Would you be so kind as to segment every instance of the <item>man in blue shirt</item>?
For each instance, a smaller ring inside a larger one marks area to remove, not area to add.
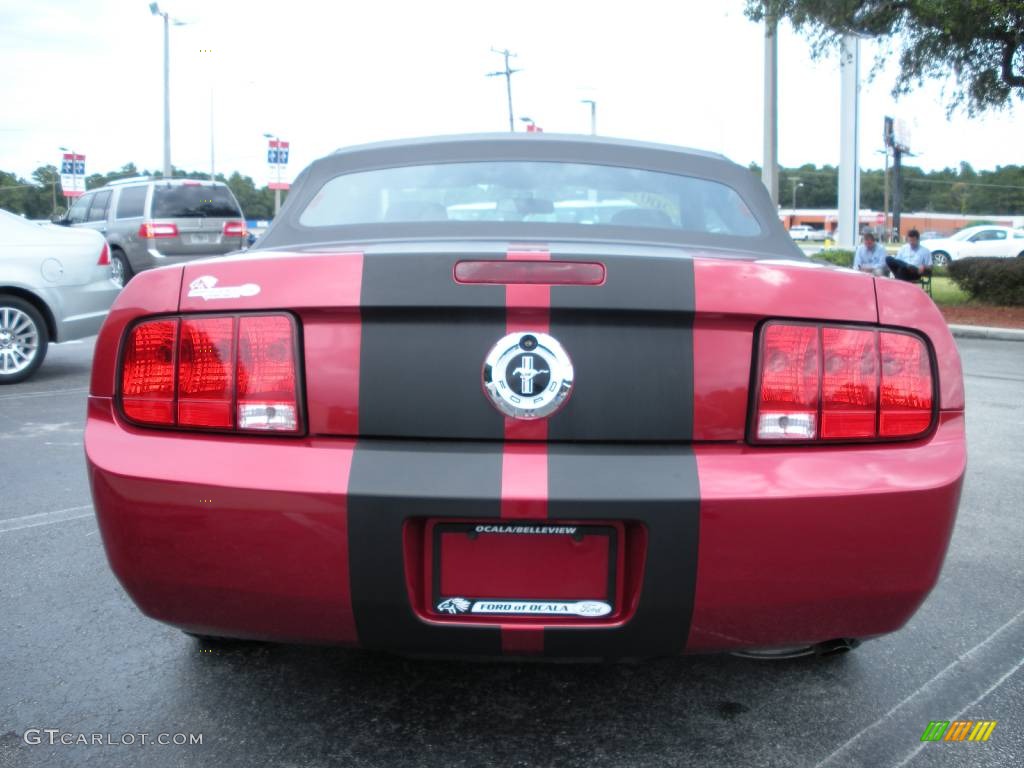
[[[860,271],[872,273],[877,276],[885,276],[888,272],[885,259],[886,255],[885,249],[876,242],[875,234],[867,231],[863,237],[863,244],[857,247],[853,261],[853,268]]]
[[[896,278],[908,281],[914,281],[919,279],[924,272],[930,272],[932,265],[932,255],[928,249],[920,245],[920,233],[915,229],[911,229],[907,236],[908,242],[901,248],[896,257],[886,257],[886,263]]]

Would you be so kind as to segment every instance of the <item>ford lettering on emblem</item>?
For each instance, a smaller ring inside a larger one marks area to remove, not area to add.
[[[528,331],[510,334],[502,338],[488,353],[483,368],[483,385],[493,405],[505,415],[519,419],[535,419],[551,415],[565,403],[571,392],[573,383],[573,366],[567,353],[552,336],[539,332]]]

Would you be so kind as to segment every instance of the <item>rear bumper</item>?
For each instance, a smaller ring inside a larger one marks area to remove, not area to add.
[[[604,658],[775,646],[874,635],[898,629],[920,605],[937,579],[954,521],[965,463],[963,415],[947,413],[928,442],[880,448],[840,447],[817,450],[752,449],[734,445],[705,447],[547,446],[546,499],[519,497],[509,506],[508,485],[502,490],[502,444],[211,437],[138,430],[118,422],[108,398],[90,398],[85,440],[91,485],[103,540],[114,572],[144,613],[193,632],[239,637],[355,645],[413,652],[486,655],[514,652]],[[432,517],[479,519],[512,515],[525,518],[626,521],[644,533],[630,540],[634,593],[627,617],[587,626],[451,622],[424,615],[417,578],[421,545],[408,521]]]

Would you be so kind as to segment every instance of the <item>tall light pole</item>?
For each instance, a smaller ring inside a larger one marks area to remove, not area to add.
[[[796,201],[796,192],[798,188],[801,188],[805,185],[797,178],[793,178],[795,179],[791,179],[792,187],[792,203],[791,207],[795,215]]]
[[[170,150],[170,109],[169,86],[169,27],[171,20],[168,12],[162,12],[156,2],[151,2],[149,6],[152,15],[163,17],[164,35],[164,128],[163,173],[165,178],[171,178],[172,174]],[[173,21],[176,26],[181,26],[185,23],[175,19]]]
[[[771,12],[765,19],[764,78],[763,160],[762,180],[770,195],[773,204],[778,205],[779,201],[778,136],[778,90],[777,86],[778,72],[777,18]]]
[[[491,48],[492,52],[498,53],[504,57],[505,70],[489,73],[485,76],[491,77],[502,76],[506,78],[509,128],[510,132],[514,132],[514,124],[512,100],[511,89],[511,75],[521,70],[518,69],[511,69],[509,66],[509,58],[517,56],[507,49],[501,50]]]
[[[596,101],[594,100],[585,99],[580,102],[584,104],[589,104],[590,108],[591,129],[590,132],[591,135],[596,135]]]
[[[859,234],[860,183],[859,168],[859,84],[860,40],[856,35],[843,35],[840,57],[841,86],[840,95],[840,151],[838,189],[838,238],[840,247],[852,250],[856,246]]]

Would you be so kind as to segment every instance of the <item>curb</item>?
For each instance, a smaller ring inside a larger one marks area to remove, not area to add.
[[[950,324],[949,329],[954,337],[1011,341],[1019,341],[1024,342],[1024,330],[987,327],[982,326],[960,325]]]

